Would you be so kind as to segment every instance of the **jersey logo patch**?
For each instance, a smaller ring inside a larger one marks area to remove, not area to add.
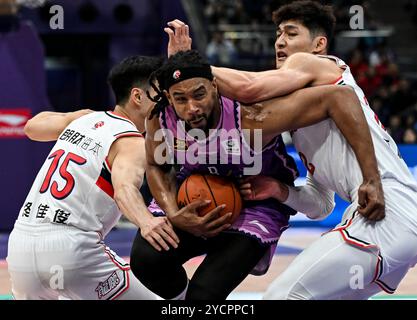
[[[174,149],[177,150],[182,151],[186,151],[188,148],[187,142],[185,140],[181,140],[174,137]]]
[[[104,121],[100,121],[96,123],[92,129],[95,130],[103,126],[104,126]]]
[[[227,139],[229,140],[221,141],[221,144],[227,154],[238,155],[240,155],[241,154],[240,143],[238,139]]]

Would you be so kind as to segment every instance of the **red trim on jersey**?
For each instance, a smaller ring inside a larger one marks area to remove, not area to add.
[[[346,230],[353,222],[354,217],[356,216],[356,213],[357,212],[353,213],[352,217],[348,219],[345,223],[338,227],[330,231],[339,231],[345,241],[353,245],[359,246],[359,247],[368,249],[369,248],[378,248],[378,246],[373,244],[370,244],[364,241],[360,241],[360,239],[355,239],[354,237],[350,236],[347,230]]]
[[[116,265],[116,267],[123,271],[124,275],[125,273],[126,279],[125,286],[120,289],[119,288],[120,292],[116,293],[115,294],[110,300],[114,300],[116,299],[127,290],[129,289],[130,285],[130,280],[129,275],[130,265],[124,266],[118,261],[115,258],[111,252],[109,248],[104,245],[103,244],[104,251],[110,259],[112,263]]]
[[[126,286],[118,293],[113,297],[109,300],[114,300],[116,299],[126,291],[129,289],[130,283],[129,273],[128,271],[124,271],[124,272],[126,276]]]
[[[108,195],[112,198],[114,197],[114,190],[112,185],[101,176],[99,176],[98,181],[97,179],[96,185],[101,189]]]
[[[365,244],[350,237],[350,236],[345,229],[344,227],[343,229],[337,230],[341,233],[344,240],[350,244],[361,247],[362,248],[368,249],[369,248],[374,248],[378,246],[371,244]]]
[[[111,173],[112,166],[110,164],[108,160],[108,157],[106,157],[105,160],[105,162],[107,166],[110,173]]]
[[[395,291],[395,289],[390,288],[389,286],[379,279],[380,274],[382,267],[382,259],[379,253],[378,254],[378,259],[375,270],[375,274],[373,279],[372,282],[374,282],[384,291],[389,294],[393,294]]]
[[[343,79],[343,75],[341,76],[335,81],[330,84],[336,84]]]
[[[116,117],[118,117],[128,121],[134,125],[136,127],[132,121],[126,117],[120,115],[115,113],[114,111],[108,111],[109,113]]]
[[[130,265],[128,264],[124,266],[118,261],[115,258],[112,253],[108,250],[106,246],[104,246],[104,250],[105,252],[109,257],[114,264],[121,270],[126,271],[130,270]]]
[[[350,226],[353,220],[353,215],[351,218],[347,220],[340,226],[329,231],[330,232],[334,231],[338,231],[347,227]]]
[[[375,274],[372,281],[373,282],[377,281],[378,277],[379,277],[380,269],[380,265],[382,262],[382,261],[379,255],[378,254],[378,259],[375,269]]]
[[[142,137],[144,136],[140,133],[124,133],[126,134],[115,135],[115,138],[118,139],[122,137],[128,137],[133,136],[138,137]]]
[[[375,280],[374,282],[384,291],[389,294],[391,294],[395,293],[395,290],[393,290],[386,288],[386,286],[383,282],[379,280]]]
[[[105,254],[109,257],[111,261],[116,267],[122,271],[125,277],[125,282],[123,287],[119,289],[119,292],[114,293],[112,297],[111,298],[107,298],[107,300],[114,300],[116,299],[127,290],[129,289],[130,285],[130,279],[129,275],[130,265],[129,266],[128,262],[126,266],[120,265],[122,264],[118,261],[116,259],[107,246],[102,243],[101,244],[103,247]],[[101,233],[97,231],[97,232],[101,237]]]

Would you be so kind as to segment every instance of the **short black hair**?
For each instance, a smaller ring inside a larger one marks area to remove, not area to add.
[[[167,81],[166,77],[172,77],[175,70],[182,70],[188,68],[204,69],[205,77],[212,81],[213,77],[211,72],[210,65],[204,57],[196,50],[189,50],[185,51],[180,51],[173,55],[157,70],[151,75],[150,80],[152,86],[157,93],[152,99],[156,104],[150,115],[149,119],[151,119],[155,116],[159,116],[160,113],[169,103],[162,90],[169,90],[169,85],[173,81]]]
[[[329,44],[333,37],[336,21],[332,6],[324,5],[314,1],[308,0],[303,0],[299,1],[296,1],[282,6],[272,14],[274,23],[278,27],[283,21],[294,20],[298,21],[308,29],[312,35],[323,33],[325,34]]]
[[[142,56],[137,55],[126,58],[112,68],[108,77],[108,81],[113,91],[116,100],[116,104],[121,105],[125,104],[128,100],[130,95],[130,91],[135,87],[139,87],[145,90],[150,87],[148,80],[151,74],[161,66],[163,62],[163,59],[158,57]]]

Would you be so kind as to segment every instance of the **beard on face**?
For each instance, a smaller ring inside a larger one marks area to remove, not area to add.
[[[208,122],[208,116],[205,114],[200,114],[202,115],[197,115],[190,119],[185,122],[187,130],[189,130],[195,128],[199,128],[199,124],[203,122],[203,120],[207,120],[205,121],[206,125]]]

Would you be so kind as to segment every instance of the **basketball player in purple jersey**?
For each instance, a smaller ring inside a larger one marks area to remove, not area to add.
[[[163,298],[212,299],[225,299],[234,288],[250,273],[260,275],[267,271],[279,237],[288,226],[288,218],[294,211],[272,199],[246,203],[238,219],[232,225],[225,223],[230,214],[217,219],[218,210],[200,218],[196,213],[198,208],[204,205],[204,201],[197,201],[190,206],[179,210],[176,200],[177,185],[187,176],[193,173],[209,173],[238,178],[253,174],[260,174],[272,177],[280,177],[291,185],[296,176],[294,162],[285,152],[279,133],[316,123],[330,116],[337,122],[342,132],[354,143],[353,147],[359,156],[361,166],[366,168],[375,166],[375,159],[364,154],[372,145],[360,104],[353,91],[347,88],[332,86],[301,90],[291,96],[265,101],[259,106],[245,106],[219,95],[210,67],[196,51],[185,51],[171,56],[166,64],[154,74],[160,86],[155,88],[160,93],[158,102],[147,122],[147,133],[146,142],[148,165],[147,172],[150,188],[160,209],[154,207],[154,211],[165,212],[180,239],[178,248],[158,253],[138,234],[133,245],[131,259],[132,271],[146,286]],[[189,282],[182,264],[191,258],[202,254],[207,255]],[[172,158],[180,168],[176,173],[167,166]],[[353,117],[358,120],[358,126],[353,128],[344,124]],[[197,132],[204,135],[194,138]],[[313,110],[311,104],[318,105]],[[197,154],[198,161],[192,159]]]

